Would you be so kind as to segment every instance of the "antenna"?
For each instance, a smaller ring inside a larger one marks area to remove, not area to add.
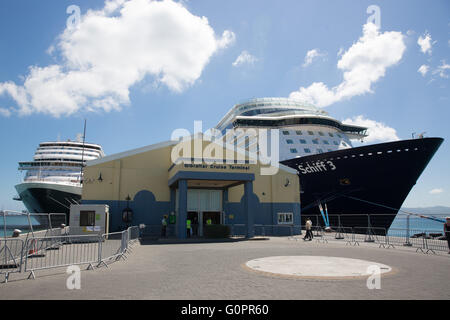
[[[86,128],[86,118],[84,122],[83,140],[82,154],[81,171],[81,177],[80,175],[81,181],[80,181],[82,184],[83,180],[83,176],[84,160],[84,154],[85,144]]]

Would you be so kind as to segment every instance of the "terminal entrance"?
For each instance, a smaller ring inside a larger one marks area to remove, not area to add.
[[[187,236],[198,237],[203,236],[204,229],[206,225],[210,222],[212,224],[222,224],[222,213],[218,212],[208,211],[202,212],[189,211],[187,215],[187,220],[190,220],[191,231],[187,231]]]
[[[210,222],[213,224],[222,224],[224,218],[222,212],[222,190],[194,189],[187,189],[187,218],[190,222],[191,230],[186,232],[188,237],[192,236],[195,237],[202,237],[204,234],[204,226]]]

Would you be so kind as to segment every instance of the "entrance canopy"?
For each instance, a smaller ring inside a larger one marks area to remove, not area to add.
[[[255,177],[256,176],[252,173],[219,172],[209,171],[204,172],[200,171],[179,171],[170,178],[168,183],[170,188],[177,188],[180,180],[186,180],[188,188],[228,188],[236,186],[243,183],[248,182],[254,181]]]

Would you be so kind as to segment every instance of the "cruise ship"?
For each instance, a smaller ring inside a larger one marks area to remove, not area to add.
[[[15,186],[19,196],[15,199],[21,201],[30,213],[69,213],[71,204],[77,204],[81,201],[83,170],[86,161],[92,160],[105,156],[101,146],[96,144],[68,140],[63,142],[44,142],[40,144],[35,153],[33,161],[23,162],[19,162],[19,170],[26,172],[22,183]]]
[[[443,138],[424,138],[420,136],[415,139],[353,147],[352,140],[363,140],[367,135],[367,128],[343,123],[333,118],[325,111],[298,100],[289,98],[256,98],[235,105],[215,127],[224,135],[227,142],[247,151],[255,142],[243,139],[233,139],[232,130],[239,129],[279,129],[279,158],[281,163],[297,170],[300,181],[300,194],[302,214],[302,220],[309,216],[323,216],[321,224],[327,226],[368,227],[368,222],[375,232],[388,229],[410,191],[443,141]],[[371,215],[369,222],[367,214]]]

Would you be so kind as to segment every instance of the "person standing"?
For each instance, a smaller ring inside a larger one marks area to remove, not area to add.
[[[448,244],[449,251],[448,254],[450,254],[450,217],[446,217],[446,223],[444,225],[444,231]]]
[[[187,233],[187,237],[191,237],[191,220],[189,219],[186,220]]]
[[[162,221],[161,222],[162,226],[161,233],[161,237],[166,237],[167,226],[167,222],[166,217],[164,214]]]
[[[309,241],[312,241],[313,237],[312,232],[312,222],[308,217],[305,223],[306,234],[304,238],[303,238],[306,242],[307,238]]]

